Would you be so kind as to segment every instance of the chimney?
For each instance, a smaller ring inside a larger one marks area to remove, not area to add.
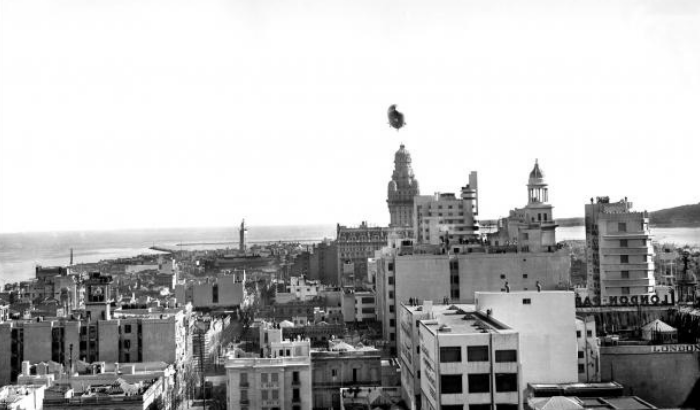
[[[29,361],[23,361],[21,365],[22,371],[22,375],[27,376],[31,375],[30,374],[30,370],[31,366]]]

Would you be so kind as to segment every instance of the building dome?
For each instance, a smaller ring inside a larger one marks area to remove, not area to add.
[[[534,167],[529,176],[528,186],[529,185],[546,185],[546,183],[544,179],[544,174],[541,170],[539,166],[537,159],[534,166]]]
[[[411,163],[411,157],[409,152],[402,143],[399,150],[395,153],[395,162],[396,164],[403,163]]]

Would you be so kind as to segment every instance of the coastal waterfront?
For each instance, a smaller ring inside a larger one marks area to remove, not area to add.
[[[161,253],[148,248],[154,245],[170,249],[200,250],[237,247],[237,227],[225,227],[223,228],[184,228],[139,230],[69,232],[0,234],[0,285],[28,279],[34,277],[34,265],[67,265],[69,261],[70,249],[74,248],[74,262],[79,263],[89,263],[107,259],[135,256],[141,254],[154,254]],[[327,237],[334,238],[336,226],[332,225],[302,225],[298,226],[258,226],[250,232],[249,243],[272,241],[320,241]]]
[[[237,248],[236,228],[189,228],[154,230],[102,231],[10,234],[0,234],[0,284],[33,278],[35,265],[64,265],[68,263],[70,248],[74,248],[74,258],[76,263],[89,263],[107,259],[159,253],[148,248],[155,245],[167,248],[190,250],[198,249]],[[250,243],[281,240],[316,241],[335,237],[335,225],[310,225],[308,226],[262,226],[250,231]],[[652,228],[652,235],[656,241],[674,243],[680,246],[688,245],[700,247],[700,228]],[[559,240],[585,240],[584,226],[558,227]]]

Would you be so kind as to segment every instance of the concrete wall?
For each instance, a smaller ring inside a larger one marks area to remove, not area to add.
[[[120,336],[119,331],[119,320],[103,320],[98,322],[98,348],[99,360],[111,363],[118,362],[120,358],[119,351]]]
[[[478,291],[499,291],[503,288],[507,280],[511,291],[535,290],[538,280],[543,290],[553,290],[558,289],[560,285],[568,285],[570,281],[571,258],[567,249],[554,253],[517,253],[495,254],[475,254],[458,256],[460,300],[464,303],[474,303],[474,293]]]
[[[528,383],[572,383],[578,381],[577,343],[576,334],[574,293],[567,291],[492,293],[481,292],[477,293],[477,309],[481,311],[490,310],[492,317],[517,331],[520,335],[520,362],[522,366],[522,387],[526,387]]]
[[[682,407],[696,385],[700,389],[700,348],[696,345],[663,345],[655,346],[647,345],[645,346],[625,346],[601,347],[601,357],[602,381],[608,381],[613,380],[622,384],[625,388],[625,394],[635,395],[660,407]],[[671,346],[676,350],[691,350],[685,352],[671,351]],[[687,403],[686,405],[698,403]]]
[[[0,355],[0,386],[10,384],[11,360],[11,341],[12,343],[11,332],[12,328],[10,323],[2,323],[0,326],[0,352],[2,352]]]
[[[32,363],[36,363],[44,361],[50,361],[52,358],[52,329],[51,322],[36,322],[32,323],[24,323],[24,360]]]
[[[143,362],[156,361],[162,361],[168,363],[175,363],[176,359],[176,319],[173,317],[162,319],[151,319],[142,321],[142,342]]]

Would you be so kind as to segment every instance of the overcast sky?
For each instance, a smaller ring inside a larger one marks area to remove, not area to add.
[[[638,209],[653,210],[700,201],[697,182],[700,126],[700,3],[691,0],[625,1],[597,0],[347,1],[187,0],[2,0],[1,5],[0,231],[216,226],[234,226],[244,217],[253,225],[389,222],[385,193],[400,141],[410,150],[422,193],[458,192],[472,170],[478,171],[481,218],[495,218],[526,202],[526,179],[537,157],[549,183],[556,217],[580,216],[590,196],[629,197]],[[388,127],[385,111],[392,103],[405,113],[407,126],[398,133]]]

